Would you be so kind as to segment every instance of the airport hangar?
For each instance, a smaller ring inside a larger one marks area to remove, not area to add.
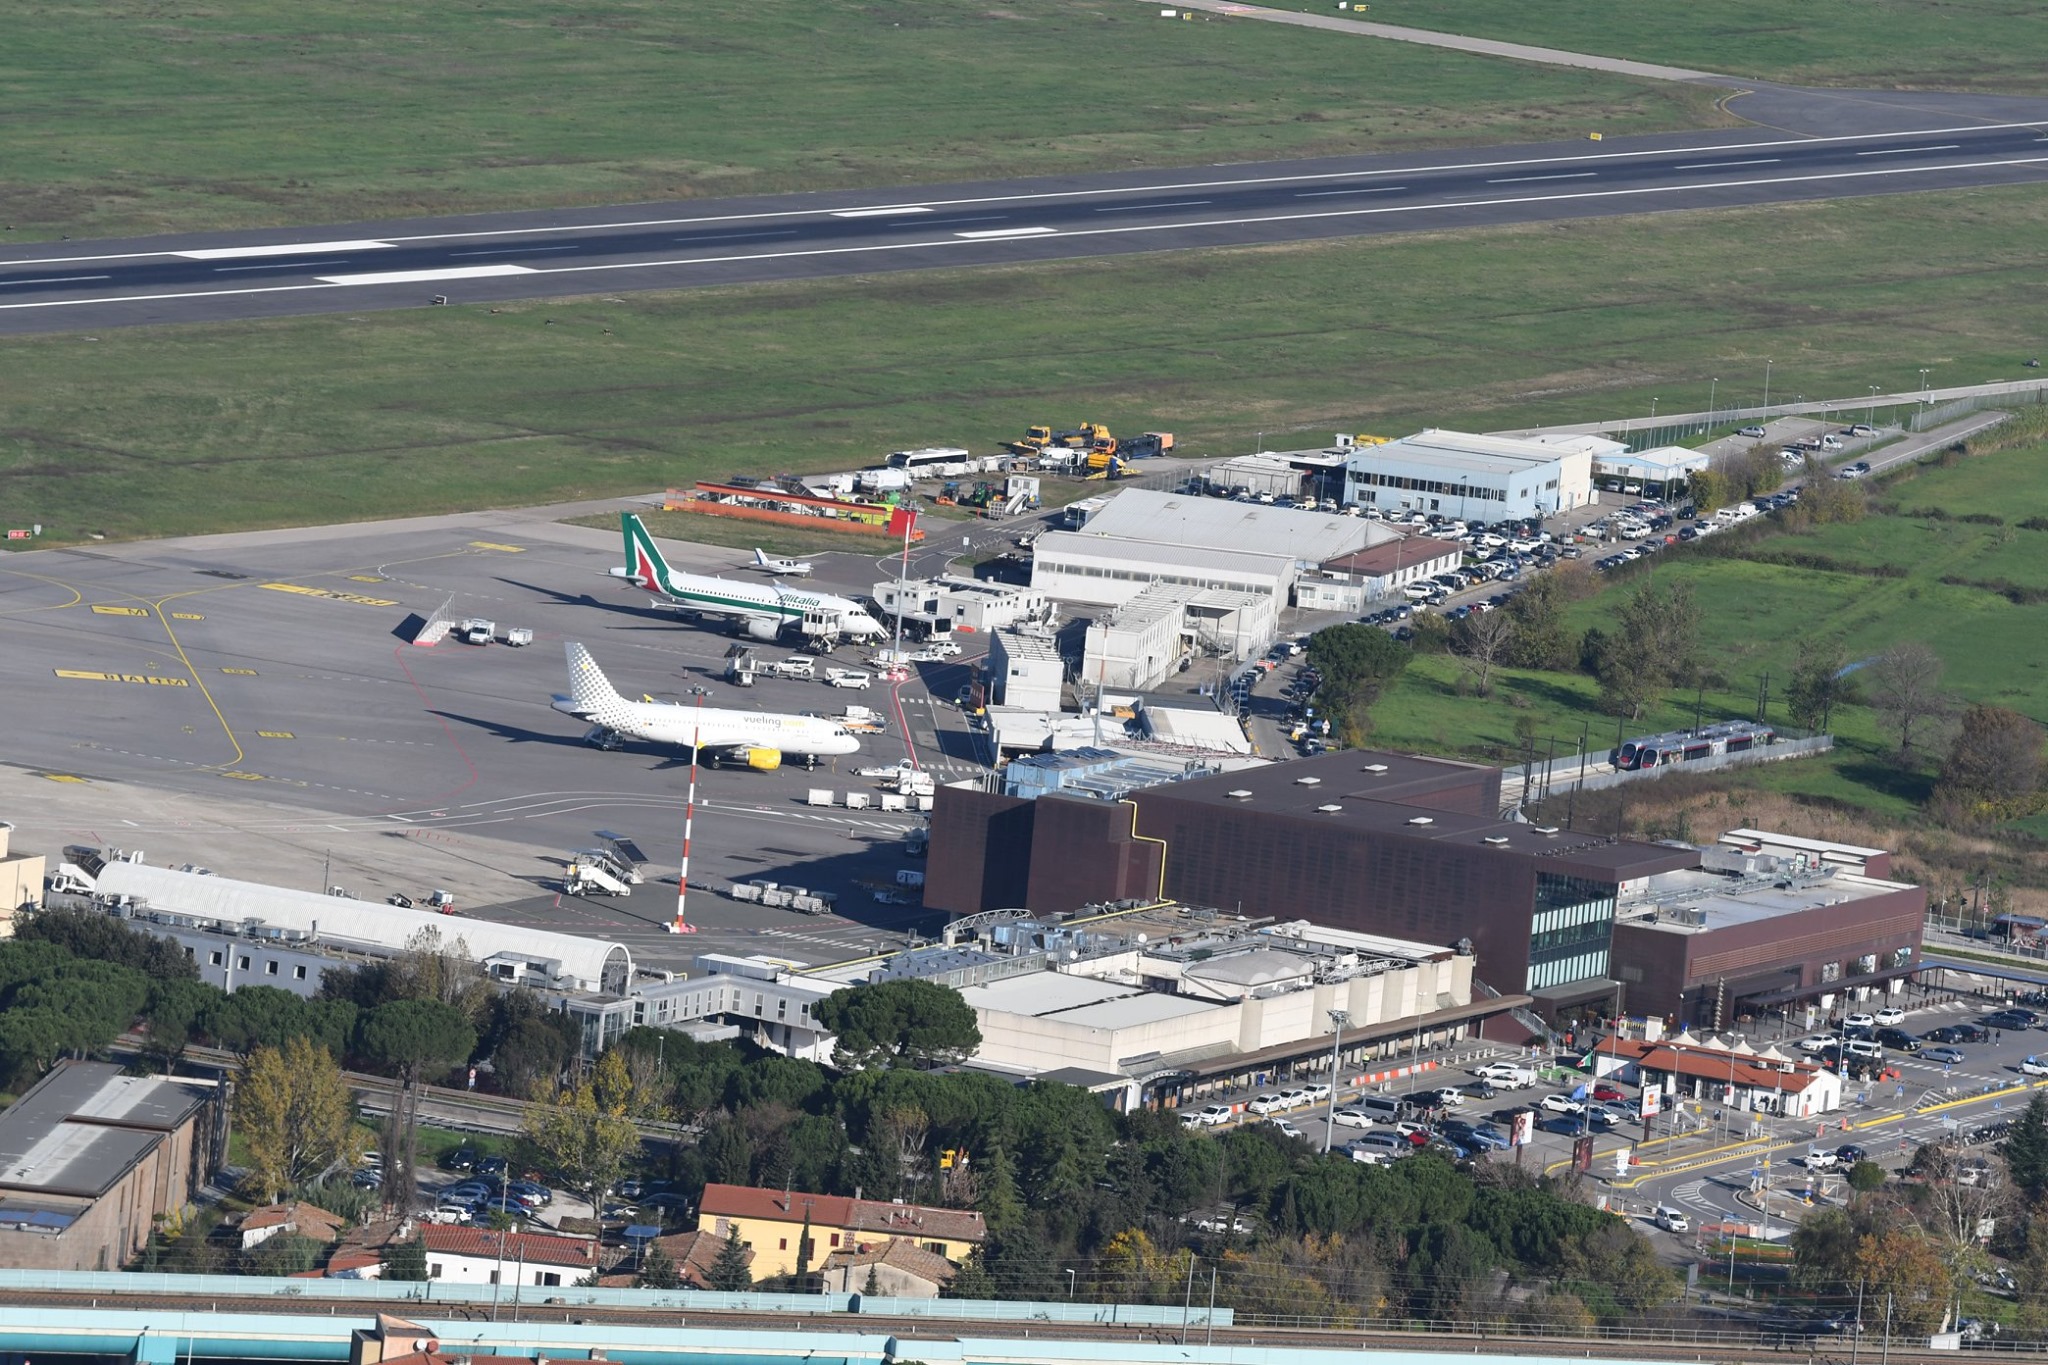
[[[1269,596],[1282,608],[1290,604],[1296,579],[1328,562],[1398,538],[1401,531],[1366,518],[1140,489],[1124,489],[1091,517],[1082,531],[1047,531],[1033,545],[1032,587],[1058,601],[1084,606],[1121,607],[1154,584]]]

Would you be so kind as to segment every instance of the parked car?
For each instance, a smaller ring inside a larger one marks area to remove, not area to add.
[[[1603,1102],[1620,1102],[1627,1098],[1624,1092],[1614,1085],[1604,1082],[1594,1084],[1590,1091],[1590,1096],[1594,1101]]]
[[[1874,1017],[1877,1023],[1882,1026],[1895,1026],[1903,1023],[1906,1016],[1905,1010],[1895,1006],[1889,1006],[1875,1011]]]
[[[1983,1027],[1994,1030],[2015,1031],[2030,1029],[2036,1024],[2036,1017],[2032,1012],[2018,1009],[2011,1009],[1992,1013],[1984,1017],[1981,1023]]]
[[[2048,1061],[2038,1056],[2028,1056],[2021,1062],[2020,1069],[2024,1075],[2039,1077],[2048,1076]]]
[[[1574,1137],[1583,1135],[1591,1129],[1585,1118],[1561,1115],[1540,1120],[1537,1126],[1548,1132]]]
[[[1866,1013],[1855,1013],[1847,1016],[1843,1022],[1844,1029],[1854,1029],[1867,1030],[1877,1027],[1877,1020],[1873,1015]]]
[[[463,1147],[445,1153],[439,1163],[442,1169],[460,1172],[472,1171],[477,1167],[478,1155],[474,1148]]]
[[[1851,1143],[1838,1146],[1834,1154],[1838,1162],[1843,1166],[1852,1166],[1857,1163],[1868,1159],[1868,1150],[1859,1145]]]
[[[1804,1166],[1810,1171],[1830,1171],[1836,1169],[1839,1163],[1836,1151],[1815,1147],[1809,1149],[1804,1159]]]
[[[1275,1116],[1264,1120],[1267,1124],[1275,1128],[1285,1136],[1296,1138],[1302,1138],[1306,1135],[1290,1120],[1284,1117]]]
[[[1872,1035],[1872,1040],[1887,1048],[1910,1054],[1917,1054],[1922,1048],[1921,1040],[1911,1034],[1896,1028],[1880,1028]]]
[[[1762,439],[1766,434],[1764,427],[1756,424],[1739,429],[1738,435],[1748,438],[1757,439]]]
[[[1568,1115],[1578,1115],[1583,1113],[1585,1109],[1584,1103],[1565,1094],[1554,1094],[1543,1097],[1537,1106],[1548,1113]]]
[[[1230,1106],[1219,1104],[1210,1104],[1198,1111],[1196,1116],[1204,1126],[1214,1126],[1226,1123],[1234,1116]]]
[[[1965,1054],[1959,1049],[1945,1044],[1929,1047],[1923,1047],[1918,1055],[1920,1060],[1947,1066],[1961,1064],[1966,1060]]]
[[[1345,1149],[1355,1160],[1365,1159],[1372,1160],[1404,1155],[1413,1150],[1413,1146],[1404,1138],[1390,1131],[1375,1131],[1364,1134],[1347,1145]]]
[[[1289,1107],[1278,1093],[1265,1093],[1257,1096],[1250,1101],[1247,1107],[1250,1112],[1261,1116],[1275,1114]]]
[[[1371,1127],[1374,1122],[1374,1116],[1366,1110],[1355,1107],[1343,1107],[1335,1110],[1331,1117],[1335,1125],[1365,1128]]]

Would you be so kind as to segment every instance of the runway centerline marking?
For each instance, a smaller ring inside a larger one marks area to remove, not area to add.
[[[1960,150],[1960,146],[1956,144],[1930,147],[1910,147],[1868,150],[1855,153],[1859,156],[1877,156]]]
[[[927,214],[933,211],[930,207],[913,205],[887,206],[831,211],[830,216],[837,218],[850,219],[903,215]]]
[[[1033,226],[1004,229],[996,229],[957,233],[953,235],[959,238],[971,240],[992,240],[1028,236],[1053,235],[1057,233],[1056,229],[1043,226]]]
[[[1777,164],[1783,158],[1761,158],[1744,160],[1681,164],[1673,168],[1679,170],[1690,170],[1720,168],[1731,168],[1755,165]]]
[[[533,246],[498,248],[450,252],[450,258],[512,254],[564,251],[577,249],[574,245],[561,245],[557,246]]]
[[[1350,195],[1388,193],[1404,190],[1409,187],[1402,185],[1379,187],[1366,187],[1298,192],[1295,197],[1301,198],[1346,196]]]
[[[162,253],[191,260],[221,260],[270,256],[331,254],[338,251],[347,252],[390,248],[393,243],[376,240],[355,240],[194,249]]]
[[[1485,183],[1494,184],[1507,184],[1540,181],[1547,181],[1594,177],[1599,173],[1592,171],[1548,174],[1490,179]]]
[[[349,264],[344,258],[339,260],[309,262],[295,261],[256,265],[222,266],[215,268],[215,273],[229,273],[276,270],[310,269],[328,266]]]
[[[1094,211],[1101,213],[1151,211],[1180,207],[1203,206],[1214,202],[1209,200],[1179,201],[1165,203],[1098,207]]]
[[[21,279],[8,279],[0,280],[0,285],[8,286],[98,281],[111,279],[111,275],[81,275],[64,277],[45,277]]]

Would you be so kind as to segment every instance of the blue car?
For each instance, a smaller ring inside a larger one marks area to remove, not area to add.
[[[1504,1150],[1510,1145],[1507,1135],[1495,1125],[1487,1124],[1473,1127],[1462,1131],[1460,1137],[1466,1144],[1483,1150]]]
[[[1537,1126],[1548,1132],[1574,1137],[1583,1135],[1589,1131],[1589,1125],[1583,1117],[1561,1115],[1541,1120]]]

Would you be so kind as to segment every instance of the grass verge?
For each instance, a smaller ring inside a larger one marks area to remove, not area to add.
[[[134,0],[57,0],[11,28],[0,71],[8,96],[8,155],[0,169],[0,199],[15,237],[98,236],[851,186],[878,186],[1149,165],[1182,165],[1677,128],[1722,122],[1709,91],[1390,45],[1369,48],[1274,25],[1213,19],[1173,24],[1129,0],[1039,0],[1007,7],[962,0],[619,0],[583,9],[512,0],[453,6],[382,0],[244,0],[171,8]]]
[[[1905,89],[1930,88],[2013,94],[2048,94],[2048,9],[2019,0],[1806,0],[1794,10],[1768,0],[1718,0],[1712,4],[1657,7],[1616,0],[1547,0],[1544,4],[1476,3],[1470,0],[1376,0],[1352,7],[1366,20],[1797,84]],[[1338,15],[1335,0],[1260,0],[1275,8]]]
[[[937,443],[991,451],[1032,422],[1106,421],[1116,430],[1173,430],[1185,456],[1325,443],[1332,431],[1399,433],[1428,425],[1499,429],[1650,409],[1705,409],[1711,379],[1724,406],[1760,397],[1765,357],[1773,358],[1773,392],[1860,394],[1870,382],[1912,388],[1923,365],[1937,384],[2014,376],[2048,327],[2033,248],[2044,191],[2021,187],[1858,201],[664,294],[9,339],[0,343],[11,398],[0,434],[0,499],[12,527],[41,522],[49,537],[176,535],[609,496],[746,472],[858,467],[893,449]]]
[[[1839,640],[1850,660],[1866,659],[1897,643],[1921,641],[1946,660],[1945,684],[1963,701],[1997,704],[2048,720],[2048,531],[2021,524],[2048,517],[2048,481],[2038,472],[2048,446],[2032,445],[1969,457],[1946,456],[1887,480],[1880,497],[1885,509],[1860,522],[1764,536],[1752,543],[1671,553],[1629,568],[1570,611],[1574,630],[1610,624],[1621,601],[1646,577],[1689,583],[1702,609],[1702,638],[1710,676],[1699,692],[1671,695],[1640,721],[1621,722],[1599,710],[1597,684],[1583,675],[1510,670],[1499,678],[1494,697],[1482,700],[1461,693],[1457,660],[1422,658],[1375,709],[1375,743],[1497,758],[1519,752],[1516,722],[1528,716],[1540,755],[1574,750],[1582,733],[1601,751],[1621,736],[1651,733],[1691,725],[1697,704],[1704,720],[1753,716],[1764,680],[1781,697],[1803,637]],[[1902,762],[1896,739],[1863,704],[1836,708],[1834,753],[1749,770],[1740,783],[1756,793],[1862,812],[1875,820],[1910,825],[1931,789],[1940,752],[1921,749]]]

